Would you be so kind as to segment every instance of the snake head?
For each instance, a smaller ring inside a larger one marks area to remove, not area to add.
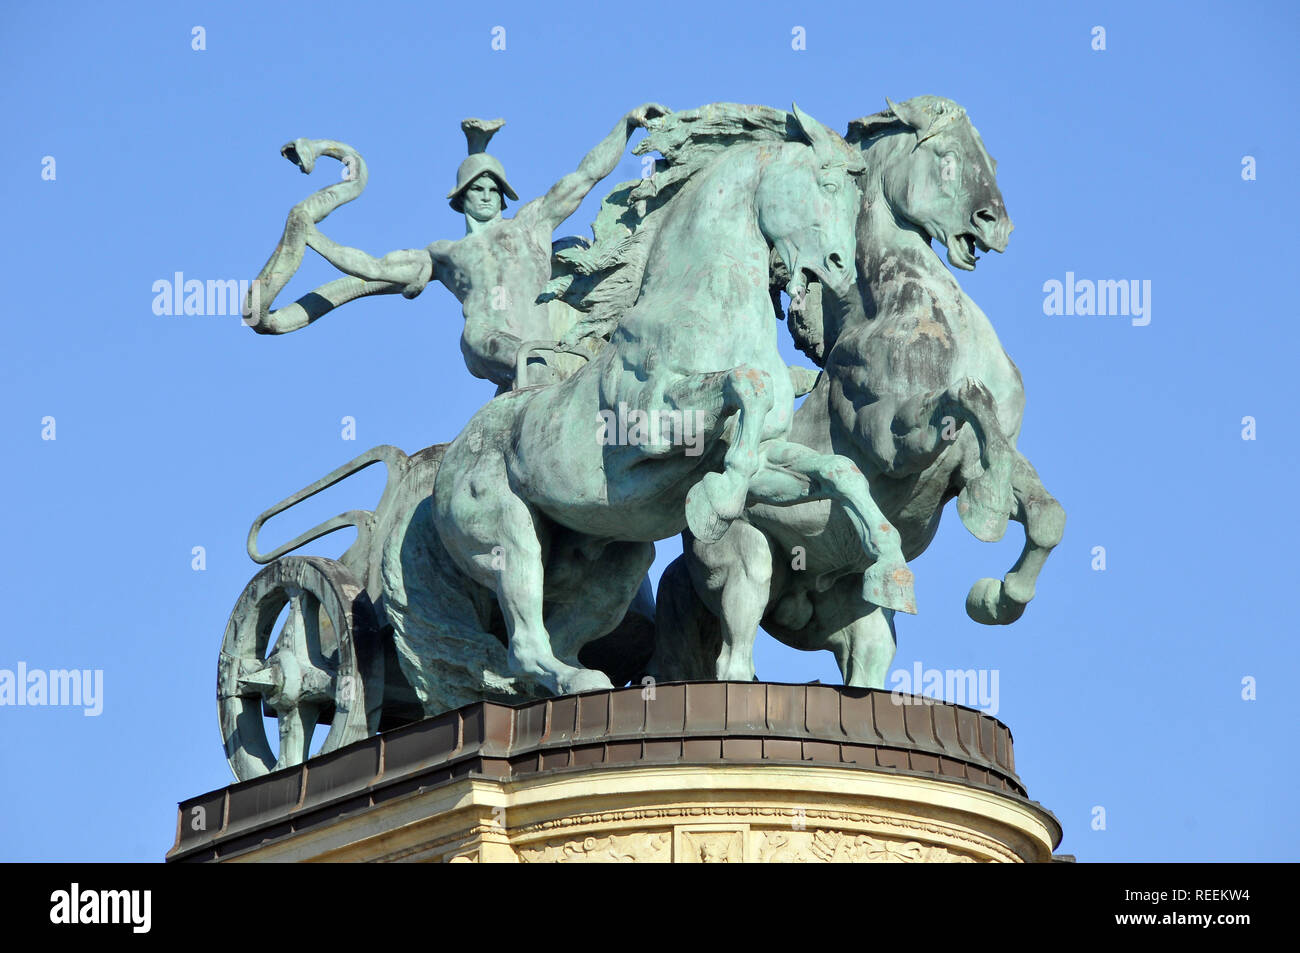
[[[297,166],[305,174],[310,174],[313,170],[316,156],[307,139],[299,138],[283,146],[280,151],[283,156]]]

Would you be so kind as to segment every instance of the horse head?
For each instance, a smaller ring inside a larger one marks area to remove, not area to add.
[[[827,287],[843,293],[856,282],[855,247],[855,224],[862,196],[855,180],[867,168],[860,152],[848,146],[836,133],[794,106],[789,120],[794,135],[766,166],[754,195],[759,229],[775,248],[791,277],[786,289],[793,299],[803,297],[807,271]]]
[[[897,216],[921,229],[929,240],[937,239],[947,248],[948,260],[953,266],[967,271],[975,269],[976,250],[1004,252],[1013,227],[996,180],[996,161],[991,158],[963,108],[949,99],[922,95],[897,104],[888,101],[887,110],[850,122],[847,140],[861,146],[885,200]]]

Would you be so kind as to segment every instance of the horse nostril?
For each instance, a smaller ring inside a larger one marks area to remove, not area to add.
[[[987,209],[981,209],[975,212],[975,218],[986,224],[995,224],[998,217]]]
[[[838,253],[831,253],[828,259],[830,265],[837,269],[843,269],[843,265],[841,257]]]

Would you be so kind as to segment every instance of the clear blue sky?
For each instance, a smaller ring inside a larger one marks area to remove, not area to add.
[[[289,206],[338,174],[331,160],[305,178],[277,154],[296,136],[344,139],[369,161],[369,190],[322,225],[328,235],[376,254],[460,236],[464,225],[443,200],[466,149],[458,122],[467,115],[508,119],[492,145],[524,200],[541,194],[635,105],[653,99],[680,110],[719,100],[801,107],[833,127],[922,92],[950,96],[966,106],[994,157],[1015,232],[1006,255],[987,257],[961,284],[990,317],[1025,378],[1029,404],[1021,445],[1070,517],[1025,618],[1010,628],[981,628],[961,608],[969,583],[1012,565],[1020,529],[993,546],[974,541],[950,512],[931,551],[914,564],[921,615],[900,620],[897,667],[997,669],[1001,717],[1015,733],[1017,766],[1031,794],[1062,819],[1065,851],[1095,860],[1295,860],[1300,841],[1293,681],[1300,666],[1297,647],[1294,368],[1299,341],[1292,238],[1298,225],[1297,14],[1292,4],[810,4],[361,4],[9,4],[0,16],[0,99],[9,136],[0,156],[8,336],[0,363],[6,599],[0,667],[103,669],[104,711],[0,707],[0,859],[159,860],[173,840],[176,800],[230,783],[214,709],[215,661],[229,609],[256,568],[243,551],[247,526],[260,510],[374,444],[391,443],[410,451],[451,438],[492,389],[463,370],[458,304],[440,285],[413,301],[378,297],[348,305],[302,333],[266,339],[228,318],[155,316],[152,283],[173,277],[252,279],[275,244]],[[1124,317],[1045,316],[1043,282],[1076,277],[1151,281],[1151,324],[1136,328]],[[801,655],[759,637],[760,678],[839,681],[830,655]],[[331,512],[377,501],[381,475],[372,471],[277,528],[282,540]],[[313,258],[288,290],[295,296],[333,275]],[[593,199],[557,234],[588,234]],[[608,184],[640,174],[629,154]],[[356,442],[340,439],[343,416],[357,419]],[[1242,440],[1242,417],[1257,418],[1257,440]],[[206,547],[206,571],[191,569],[192,547]],[[491,50],[492,27],[506,27],[506,50]],[[1241,700],[1244,677],[1257,679],[1257,701]],[[1106,51],[1092,50],[1092,27],[1106,28]],[[1257,158],[1257,180],[1242,180],[1245,155]],[[1106,547],[1107,570],[1092,570],[1094,546]],[[57,440],[41,440],[44,417],[55,417]],[[206,50],[191,49],[193,26],[206,29]],[[791,49],[793,27],[806,28],[806,50]],[[1095,806],[1106,809],[1106,830],[1091,829]],[[44,156],[55,157],[56,179],[41,178]],[[323,542],[310,551],[336,556],[344,544]],[[656,574],[678,547],[662,543]]]

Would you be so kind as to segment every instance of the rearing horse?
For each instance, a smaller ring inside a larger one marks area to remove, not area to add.
[[[642,199],[663,198],[632,237],[627,268],[640,268],[606,346],[574,375],[560,383],[501,395],[480,410],[447,450],[433,492],[436,529],[451,558],[463,571],[495,593],[506,621],[511,669],[561,693],[611,686],[606,676],[577,664],[577,649],[594,634],[584,605],[562,606],[543,619],[544,567],[554,539],[581,537],[588,558],[600,558],[602,595],[621,615],[653,558],[653,542],[689,529],[700,539],[719,539],[751,502],[782,506],[819,498],[835,499],[861,549],[875,560],[858,581],[860,594],[875,604],[912,612],[912,579],[893,529],[872,499],[866,478],[850,460],[789,441],[794,389],[778,349],[768,285],[770,248],[775,248],[791,277],[789,293],[802,296],[806,270],[828,287],[846,293],[854,283],[854,229],[861,197],[854,178],[864,167],[860,153],[803,112],[718,104],[665,117],[645,142],[665,156],[654,176],[637,188]],[[697,441],[666,438],[655,426],[611,444],[606,426],[610,416],[665,415],[676,427],[698,422]]]
[[[844,454],[867,472],[873,496],[901,534],[905,557],[917,557],[933,540],[945,504],[956,496],[961,520],[979,540],[997,540],[1011,517],[1025,526],[1026,542],[1019,561],[1002,580],[983,578],[972,586],[965,605],[970,618],[989,625],[1016,621],[1034,594],[1035,579],[1064,530],[1064,512],[1016,446],[1025,404],[1021,377],[982,311],[964,292],[930,247],[934,238],[946,246],[952,266],[973,270],[978,250],[1005,250],[1012,227],[996,182],[994,163],[962,108],[950,100],[924,95],[851,123],[847,139],[860,145],[867,165],[857,232],[858,285],[853,294],[829,304],[822,327],[799,342],[826,369],[795,417],[791,437],[821,452]],[[847,685],[881,688],[895,652],[894,613],[865,597],[847,580],[870,563],[871,555],[857,550],[838,507],[823,501],[782,509],[757,504],[718,541],[686,537],[683,557],[668,568],[659,586],[657,650],[650,672],[661,679],[716,678],[753,679],[752,645],[759,621],[773,635],[796,648],[833,650]]]

